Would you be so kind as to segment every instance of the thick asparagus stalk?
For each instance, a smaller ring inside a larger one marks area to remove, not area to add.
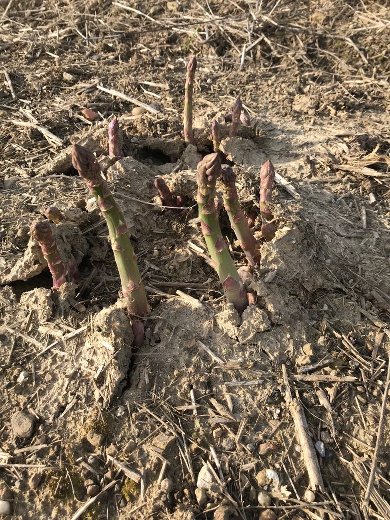
[[[232,121],[230,129],[230,136],[233,137],[237,135],[238,130],[240,122],[240,118],[242,110],[242,103],[240,97],[238,96],[232,108]]]
[[[211,126],[211,130],[213,145],[213,151],[215,152],[219,152],[220,145],[221,139],[221,129],[219,124],[217,120],[213,119]]]
[[[272,202],[272,192],[275,175],[275,171],[271,161],[267,160],[262,166],[260,170],[260,210],[262,221],[261,231],[264,238],[269,242],[275,236],[276,226],[271,208]]]
[[[31,227],[31,233],[33,238],[38,242],[44,257],[46,260],[53,279],[53,288],[58,288],[67,281],[67,269],[59,253],[54,235],[50,224],[48,220],[44,220],[46,221],[34,222]]]
[[[128,311],[131,317],[142,317],[148,314],[148,307],[145,290],[142,283],[133,249],[128,233],[128,229],[123,215],[110,191],[107,183],[102,177],[100,171],[100,167],[93,154],[85,148],[77,144],[73,146],[72,155],[72,162],[75,169],[77,169],[80,175],[84,180],[87,186],[96,199],[98,205],[107,224],[114,256],[120,277],[123,295],[127,302]]]
[[[109,124],[108,129],[109,157],[123,158],[123,153],[121,143],[121,138],[119,124],[118,120],[115,116]]]
[[[216,187],[216,181],[221,173],[221,161],[218,153],[206,155],[198,165],[197,172],[197,182],[198,186],[197,199],[202,232],[210,255],[223,287],[224,292],[228,301],[234,304],[237,310],[241,312],[247,307],[248,303],[247,295],[221,232],[215,205]]]
[[[245,253],[249,264],[253,267],[259,265],[260,261],[260,252],[259,245],[254,236],[250,228],[246,217],[239,203],[239,198],[236,186],[236,176],[232,168],[228,166],[222,169],[222,175],[221,177],[223,189],[223,197],[224,205],[230,221],[230,223],[242,248]]]
[[[186,143],[194,144],[194,139],[192,123],[193,115],[193,92],[195,73],[197,65],[197,60],[196,56],[192,56],[189,61],[187,65],[187,70],[185,88],[184,113],[183,121],[184,129],[184,138]]]
[[[162,206],[176,206],[173,196],[169,188],[162,177],[157,177],[154,182],[154,184],[158,192],[161,202]]]

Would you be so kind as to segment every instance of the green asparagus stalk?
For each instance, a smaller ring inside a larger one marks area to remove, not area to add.
[[[64,220],[64,216],[60,210],[57,207],[53,206],[46,209],[45,214],[46,218],[55,223],[56,224],[58,224]]]
[[[240,118],[242,110],[242,103],[240,97],[238,96],[232,108],[232,121],[230,129],[230,136],[233,137],[237,135],[238,130],[240,122]]]
[[[247,218],[241,208],[238,194],[236,186],[236,176],[232,168],[227,166],[222,169],[222,176],[221,176],[223,191],[223,202],[230,221],[230,223],[243,250],[247,258],[249,265],[253,267],[259,265],[260,261],[260,252],[259,245],[254,236],[248,224]]]
[[[112,157],[123,158],[123,153],[121,144],[121,140],[120,129],[118,120],[115,116],[109,124],[108,129],[109,156]]]
[[[192,124],[193,114],[193,93],[195,73],[197,65],[197,60],[196,56],[192,56],[189,61],[187,65],[187,70],[185,88],[184,113],[183,121],[184,131],[184,138],[186,143],[190,144],[194,144],[194,137]]]
[[[213,151],[215,152],[219,152],[220,145],[221,139],[221,129],[219,124],[217,120],[213,119],[211,126],[211,130],[213,145]]]
[[[271,207],[272,205],[272,192],[275,176],[275,171],[271,161],[267,160],[262,166],[260,170],[260,210],[262,222],[261,232],[266,241],[270,241],[275,236],[276,228],[276,223],[274,219]]]
[[[53,279],[53,288],[58,288],[67,281],[67,269],[62,259],[58,250],[55,237],[48,219],[44,221],[37,221],[32,224],[31,229],[31,236],[38,242],[44,257],[46,260]]]
[[[93,154],[85,148],[76,144],[72,151],[72,162],[74,167],[78,172],[95,198],[108,227],[112,247],[121,282],[123,295],[126,300],[129,314],[132,318],[147,316],[149,310],[145,290],[140,275],[124,216],[117,204],[109,189],[107,182],[102,178],[99,165]]]
[[[247,307],[248,303],[247,295],[221,232],[215,205],[216,187],[216,181],[221,173],[221,161],[218,153],[213,153],[204,157],[197,166],[197,182],[198,186],[197,199],[202,232],[210,255],[221,282],[227,300],[232,303],[240,313]]]

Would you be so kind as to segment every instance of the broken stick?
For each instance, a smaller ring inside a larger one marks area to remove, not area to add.
[[[285,398],[294,422],[296,437],[300,445],[309,480],[309,487],[314,491],[324,491],[324,485],[317,458],[314,446],[308,431],[308,425],[303,408],[298,398],[293,398],[292,396],[287,374],[286,366],[282,364],[283,377],[286,388],[286,394]]]

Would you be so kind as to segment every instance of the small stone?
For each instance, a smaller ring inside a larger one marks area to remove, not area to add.
[[[17,379],[17,383],[21,383],[28,379],[28,372],[23,370],[24,371],[21,371]]]
[[[203,465],[198,475],[197,482],[197,488],[208,490],[209,490],[214,482],[214,477],[206,465]]]
[[[67,72],[63,72],[63,77],[64,81],[71,82],[76,80],[77,78],[73,75]]]
[[[89,108],[85,108],[81,110],[81,114],[83,115],[85,119],[92,122],[97,120],[100,117],[98,113],[97,113],[93,110]]]
[[[89,497],[93,497],[97,495],[98,494],[100,490],[100,486],[96,485],[89,485],[87,489],[87,494]]]
[[[34,417],[27,412],[19,411],[13,414],[11,418],[11,425],[13,432],[16,437],[24,438],[28,438],[32,435],[34,427]]]
[[[258,499],[258,504],[265,507],[271,505],[271,498],[269,494],[263,491],[259,491],[257,499]]]
[[[305,502],[309,503],[313,503],[315,500],[315,494],[312,490],[308,488],[305,492],[303,498]]]
[[[143,107],[139,107],[137,106],[133,108],[131,112],[133,116],[139,116],[147,112],[147,110]]]
[[[111,470],[107,471],[104,475],[104,478],[107,480],[113,480],[115,477],[115,471]]]
[[[235,509],[232,507],[228,505],[221,505],[215,510],[213,518],[215,520],[233,520],[233,518],[237,518],[235,513]]]
[[[316,441],[315,446],[315,447],[317,451],[320,455],[321,457],[325,457],[326,453],[324,442],[320,441]]]
[[[276,514],[271,510],[269,509],[262,511],[259,516],[259,520],[276,520],[277,518]]]
[[[104,438],[103,434],[99,433],[95,431],[92,430],[87,433],[87,439],[90,444],[96,448],[100,447],[103,443]]]
[[[276,446],[275,443],[271,442],[263,442],[265,443],[261,443],[258,448],[259,454],[263,456],[267,455],[267,454],[276,450]]]
[[[28,483],[29,488],[34,490],[38,488],[42,481],[43,477],[44,476],[40,473],[35,473],[29,478]]]
[[[84,481],[84,485],[87,489],[90,486],[95,485],[95,481],[93,479],[89,478]]]
[[[11,503],[5,500],[0,500],[0,516],[6,516],[11,514]]]
[[[268,483],[268,479],[266,473],[266,472],[264,469],[259,472],[258,472],[256,476],[256,480],[259,486],[261,487],[265,487]]]
[[[322,431],[321,434],[321,439],[325,444],[329,444],[331,441],[331,437],[328,431]]]
[[[173,483],[171,479],[167,478],[166,478],[162,480],[160,484],[160,488],[162,492],[167,493],[171,492],[173,488]]]
[[[119,507],[122,508],[126,507],[127,503],[127,500],[123,497],[122,497],[119,502]]]
[[[200,488],[196,488],[195,491],[195,495],[200,508],[203,509],[203,508],[206,504],[208,499],[207,494],[205,489]]]

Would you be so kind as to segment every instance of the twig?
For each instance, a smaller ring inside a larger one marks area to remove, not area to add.
[[[376,471],[378,457],[382,442],[382,439],[384,431],[387,400],[389,391],[390,381],[390,355],[389,355],[386,381],[383,396],[381,411],[375,448],[374,455],[372,460],[371,469],[364,498],[364,507],[368,508],[369,503],[372,489],[374,482]]]
[[[3,72],[8,86],[12,97],[14,99],[16,99],[16,95],[14,89],[9,75],[7,71],[5,69]]]
[[[110,489],[115,486],[115,485],[118,481],[117,480],[113,480],[102,489],[96,496],[92,497],[82,506],[78,509],[76,513],[72,516],[71,520],[76,520],[81,517],[86,510],[94,503],[105,493]]]
[[[57,146],[62,146],[63,142],[60,138],[56,136],[47,129],[44,127],[35,123],[31,122],[21,121],[15,120],[11,120],[9,121],[16,125],[24,127],[31,128],[38,130],[45,138],[49,143],[50,144]]]
[[[208,353],[213,360],[220,364],[225,364],[226,362],[222,359],[219,357],[213,352],[205,345],[200,341],[198,340],[197,342],[199,347],[201,348]]]
[[[158,114],[161,112],[160,111],[150,105],[144,103],[119,91],[112,89],[108,89],[100,85],[97,85],[97,89],[98,89],[115,97],[117,97],[126,101],[128,101],[138,106],[143,108],[153,114]]]
[[[300,374],[295,376],[294,374],[293,379],[297,381],[325,382],[344,382],[344,383],[357,381],[357,378],[353,376],[338,376],[327,374]]]
[[[308,432],[308,426],[302,405],[298,399],[292,397],[290,386],[288,380],[286,367],[283,363],[282,368],[284,381],[286,388],[286,401],[293,419],[296,432],[297,439],[301,447],[304,461],[309,478],[310,486],[313,491],[317,490],[324,491],[324,485],[317,458],[313,444]]]
[[[113,457],[109,455],[107,455],[107,460],[110,461],[123,472],[125,476],[137,483],[141,481],[142,477],[138,472],[131,469],[129,467],[127,464],[121,462]]]

